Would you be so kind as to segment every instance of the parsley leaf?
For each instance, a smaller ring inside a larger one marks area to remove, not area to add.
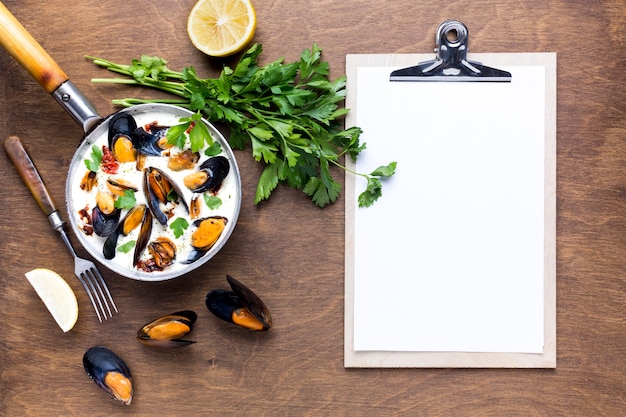
[[[208,147],[207,148],[204,152],[205,155],[210,157],[213,156],[220,155],[218,154],[222,153],[222,148],[219,142],[213,142],[213,144]]]
[[[122,253],[127,253],[135,246],[136,242],[135,240],[131,240],[117,247],[117,250]]]
[[[97,172],[99,168],[103,154],[102,148],[101,150],[97,145],[93,145],[91,149],[92,149],[91,156],[90,154],[91,159],[85,159],[84,161],[87,168],[88,169],[93,172]]]
[[[222,201],[219,197],[207,194],[204,194],[203,196],[205,204],[212,210],[214,210],[218,208],[222,205]]]
[[[179,217],[170,224],[170,228],[173,232],[176,238],[180,238],[184,233],[184,232],[189,226],[189,224],[185,218]]]
[[[196,113],[191,117],[181,119],[180,124],[170,128],[167,135],[168,142],[183,149],[188,136],[193,152],[208,146],[207,154],[212,153],[213,141],[205,125],[199,122],[202,117],[213,123],[226,123],[230,130],[229,142],[232,148],[243,150],[249,146],[256,161],[265,165],[258,181],[254,200],[256,204],[268,198],[281,182],[306,193],[320,208],[336,201],[341,191],[341,184],[334,179],[335,167],[341,170],[349,171],[340,161],[347,156],[354,160],[367,147],[358,140],[362,131],[359,127],[341,128],[342,119],[350,110],[340,107],[346,96],[346,76],[331,80],[329,64],[322,60],[322,50],[316,44],[302,52],[298,60],[287,64],[282,58],[260,67],[258,61],[263,47],[259,44],[255,44],[242,54],[234,68],[225,65],[217,78],[201,78],[192,65],[179,72],[170,70],[163,58],[143,56],[129,65],[118,64],[98,58],[88,57],[97,65],[128,78],[92,79],[92,82],[138,85],[164,91],[178,97],[174,99],[129,99],[113,100],[113,104],[127,106],[143,103],[168,103],[188,108]],[[352,172],[368,179],[368,185],[358,201],[361,206],[369,206],[382,195],[382,179],[391,176],[395,171],[395,162],[367,174]]]
[[[119,209],[130,209],[134,207],[136,203],[135,193],[131,190],[125,190],[123,195],[118,197],[115,201],[114,206]]]

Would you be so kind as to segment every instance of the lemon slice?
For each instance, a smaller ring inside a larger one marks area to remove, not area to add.
[[[73,328],[78,318],[78,303],[74,292],[65,280],[55,272],[51,270],[43,268],[37,268],[24,274],[41,299],[57,323],[65,333]]]
[[[217,57],[225,57],[241,51],[254,37],[256,26],[256,14],[250,0],[199,0],[190,12],[187,25],[187,31],[191,41],[197,49],[210,56]]]

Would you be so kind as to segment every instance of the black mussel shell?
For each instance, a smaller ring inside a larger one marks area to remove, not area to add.
[[[271,328],[272,322],[271,315],[268,309],[264,303],[255,293],[242,283],[231,276],[227,274],[226,278],[232,289],[242,302],[258,320],[262,322],[267,329]]]
[[[199,187],[193,190],[193,192],[202,193],[207,191],[213,193],[217,193],[227,175],[228,175],[230,168],[230,164],[227,158],[221,155],[219,156],[211,157],[202,163],[199,168],[200,170],[204,170],[208,176],[206,182]]]
[[[92,211],[92,224],[94,232],[99,236],[106,237],[112,234],[115,230],[117,226],[120,216],[120,210],[116,209],[110,214],[104,214],[96,204]]]
[[[190,264],[198,260],[204,256],[207,252],[208,251],[204,250],[193,249],[190,253],[187,259],[183,260],[180,261],[181,264]]]
[[[206,306],[214,315],[223,320],[230,323],[234,323],[232,315],[235,310],[245,308],[239,299],[232,291],[224,289],[213,289],[206,295]]]
[[[137,339],[142,343],[149,346],[153,346],[171,348],[186,346],[196,342],[180,339],[192,330],[193,326],[197,319],[197,314],[193,311],[185,310],[160,317],[148,323],[138,330],[137,335]]]
[[[105,241],[103,247],[103,256],[107,259],[112,259],[115,257],[117,244],[120,234],[126,235],[125,230],[126,224],[133,221],[133,225],[128,227],[129,231],[133,229],[138,225],[142,225],[146,216],[150,215],[146,205],[141,204],[130,209],[118,224],[114,232],[109,235]],[[135,215],[142,216],[141,219],[137,219]]]
[[[163,149],[159,148],[158,142],[162,135],[148,132],[142,128],[138,128],[133,131],[131,138],[134,147],[138,152],[147,156],[160,156]]]
[[[137,125],[135,120],[133,116],[128,113],[124,112],[119,112],[112,116],[109,122],[108,141],[109,149],[113,149],[113,146],[115,142],[120,135],[130,138],[132,142],[132,133],[137,129]]]
[[[110,260],[114,258],[116,254],[117,243],[120,233],[121,227],[117,226],[114,232],[109,235],[105,241],[103,247],[103,255],[105,259]]]
[[[233,291],[221,289],[211,290],[206,297],[206,304],[208,309],[219,318],[225,321],[250,330],[257,330],[266,331],[270,329],[272,325],[272,319],[269,311],[261,299],[252,291],[240,282],[228,275],[227,279]]]
[[[84,368],[88,376],[103,390],[110,396],[115,399],[126,405],[131,403],[133,395],[133,379],[130,370],[124,361],[117,355],[107,348],[99,346],[90,348],[86,351],[83,357],[83,362]]]
[[[152,228],[152,220],[153,218],[150,210],[145,210],[144,215],[141,226],[135,246],[133,258],[133,266],[137,265],[143,252],[147,246],[150,239]]]

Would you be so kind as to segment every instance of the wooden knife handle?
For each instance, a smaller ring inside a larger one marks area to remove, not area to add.
[[[38,172],[36,167],[25,150],[21,141],[17,136],[9,136],[4,142],[4,146],[5,150],[24,182],[27,186],[42,210],[48,216],[57,210],[54,202],[48,190]]]
[[[53,92],[63,83],[69,79],[69,78],[61,68],[3,4],[0,2],[0,43],[13,57],[19,64],[23,66],[34,79],[49,93]]]

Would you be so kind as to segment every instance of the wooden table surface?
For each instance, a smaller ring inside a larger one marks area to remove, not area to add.
[[[314,206],[303,193],[281,186],[267,202],[254,206],[254,189],[261,169],[248,150],[236,152],[244,188],[241,214],[235,232],[223,250],[209,263],[185,277],[159,284],[132,281],[102,270],[121,312],[101,325],[73,273],[72,260],[4,153],[0,151],[0,176],[2,180],[0,282],[0,415],[75,415],[418,416],[504,416],[617,416],[626,414],[624,299],[626,238],[626,50],[623,33],[626,22],[626,6],[623,0],[587,2],[583,0],[517,1],[474,0],[453,2],[349,0],[255,0],[258,23],[255,41],[263,44],[262,64],[284,57],[291,62],[315,42],[322,48],[333,78],[344,75],[346,53],[431,53],[437,26],[446,19],[462,20],[469,28],[472,52],[558,52],[557,181],[557,366],[556,370],[474,369],[343,369],[344,271],[344,199],[322,210]],[[193,64],[200,74],[215,75],[224,61],[210,60],[192,47],[185,30],[187,16],[195,0],[158,1],[12,0],[4,2],[104,115],[114,111],[110,99],[131,96],[150,96],[150,92],[124,87],[92,86],[90,78],[110,75],[82,57],[89,54],[124,63],[143,54],[163,56],[174,70]],[[62,203],[69,162],[83,131],[4,51],[0,51],[0,136],[20,135],[57,201]],[[207,290],[226,286],[226,273],[246,282],[263,298],[273,313],[275,328],[264,334],[246,332],[216,320],[203,305]],[[84,373],[81,360],[84,351],[94,345],[106,345],[121,355],[132,369],[137,391],[132,406],[120,406],[100,392]],[[75,328],[66,335],[59,329],[24,277],[25,272],[37,267],[52,268],[66,278],[77,294],[81,313]],[[153,317],[182,309],[194,309],[200,316],[192,335],[197,344],[178,350],[153,350],[136,342],[135,331]]]

